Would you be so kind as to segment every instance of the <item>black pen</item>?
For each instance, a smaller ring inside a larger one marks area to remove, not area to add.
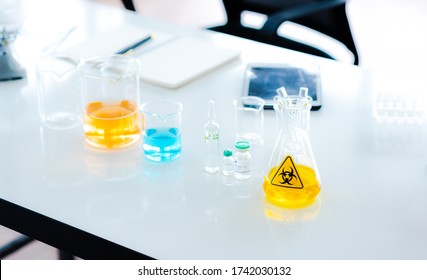
[[[117,52],[117,54],[124,54],[134,49],[135,49],[140,46],[149,41],[153,38],[153,35],[151,34],[146,37],[132,45],[125,48]]]

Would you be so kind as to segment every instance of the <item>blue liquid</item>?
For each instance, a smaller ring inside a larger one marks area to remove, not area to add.
[[[170,161],[180,156],[181,150],[181,139],[180,130],[177,128],[151,128],[145,130],[144,135],[144,139],[143,148],[145,156],[149,159],[154,161],[161,162],[165,162]]]

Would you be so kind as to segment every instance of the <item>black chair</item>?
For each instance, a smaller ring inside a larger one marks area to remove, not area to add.
[[[32,239],[32,238],[22,235],[5,244],[0,247],[0,259],[2,259],[15,252],[35,240]]]
[[[122,0],[122,2],[125,8],[131,11],[136,11],[133,1],[134,0]]]
[[[34,239],[24,235],[21,235],[5,244],[1,245],[0,250],[0,259],[3,259],[16,252],[27,245],[35,241]],[[62,250],[58,250],[58,259],[61,260],[74,260],[75,258],[73,255],[67,252]]]
[[[358,65],[359,59],[356,47],[353,38],[346,13],[346,0],[223,0],[223,2],[227,16],[227,21],[226,25],[209,28],[212,30],[237,36],[261,42],[295,50],[331,59],[335,59],[333,55],[316,47],[278,35],[278,27],[287,20],[315,30],[339,41],[353,54],[354,58],[353,64]],[[259,29],[243,26],[241,22],[241,15],[243,11],[250,11],[260,13],[267,16],[267,20],[263,26]]]

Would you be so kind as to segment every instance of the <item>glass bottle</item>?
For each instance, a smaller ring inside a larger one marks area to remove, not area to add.
[[[246,179],[250,178],[251,174],[251,156],[249,152],[250,145],[248,141],[238,141],[235,143],[235,147],[237,150],[234,159],[235,159],[235,163],[234,174],[236,179]]]
[[[205,135],[204,139],[205,139],[206,150],[205,171],[209,173],[214,173],[219,171],[219,125],[216,121],[215,104],[213,100],[209,100],[208,116],[208,120],[204,127],[205,129]]]
[[[304,94],[300,96],[276,96],[276,103],[274,107],[279,116],[280,125],[280,129],[270,161],[267,173],[264,178],[263,187],[268,201],[278,206],[290,208],[298,208],[306,206],[312,203],[320,192],[320,179],[314,156],[312,150],[308,134],[309,124],[309,114],[311,106],[311,99]]]
[[[223,154],[223,158],[222,173],[227,176],[232,175],[234,172],[234,161],[233,154],[231,150],[224,150]]]
[[[13,43],[15,40],[17,35],[17,31],[6,31],[6,28],[3,28],[0,32],[0,82],[3,81],[16,80],[21,79],[26,77],[26,72],[17,57],[14,51]]]

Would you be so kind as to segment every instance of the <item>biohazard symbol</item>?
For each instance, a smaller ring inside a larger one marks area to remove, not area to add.
[[[288,155],[282,162],[278,169],[277,170],[271,181],[271,184],[277,186],[281,187],[296,188],[301,189],[304,187],[301,179],[299,175],[296,167],[291,156]]]

